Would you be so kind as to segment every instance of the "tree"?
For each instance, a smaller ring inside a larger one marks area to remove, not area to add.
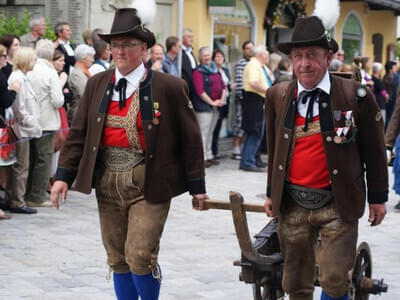
[[[22,14],[19,14],[11,16],[6,12],[2,11],[0,13],[0,37],[6,34],[13,34],[19,37],[30,31],[29,30],[29,22],[31,17],[29,11],[25,10]],[[42,38],[47,39],[53,41],[57,38],[47,19],[46,21],[46,32]]]

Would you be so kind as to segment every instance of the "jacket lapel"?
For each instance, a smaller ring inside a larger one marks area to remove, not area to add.
[[[283,107],[286,107],[286,112],[283,127],[290,130],[293,130],[295,122],[296,107],[297,107],[294,93],[297,82],[294,79],[289,85],[285,92],[283,96]]]
[[[105,114],[107,113],[109,101],[110,101],[112,96],[114,84],[111,81],[111,79],[114,73],[114,69],[107,71],[110,73],[105,76],[106,79],[104,87],[105,86],[106,87],[103,92],[103,97],[102,95],[101,101],[98,107],[98,113],[101,114]]]

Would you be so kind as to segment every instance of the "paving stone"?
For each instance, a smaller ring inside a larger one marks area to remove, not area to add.
[[[0,222],[0,299],[23,300],[106,300],[115,299],[111,280],[107,280],[108,269],[100,234],[96,200],[93,194],[85,195],[70,190],[67,203],[62,205],[60,210],[49,208],[39,208],[37,215],[21,215],[13,214],[13,219]],[[164,277],[160,300],[237,300],[252,299],[252,286],[239,281],[240,268],[233,266],[233,261],[239,259],[241,254],[230,212],[213,210],[199,212],[191,209],[191,198],[187,193],[173,200],[161,243],[159,259]],[[383,224],[377,227],[370,227],[367,221],[367,215],[360,220],[359,229],[359,241],[368,241],[372,252],[373,276],[378,279],[384,278],[389,286],[389,293],[379,296],[370,296],[370,300],[400,300],[400,261],[399,257],[400,241],[400,212],[395,211],[394,206],[400,198],[391,191],[388,206],[388,213]],[[241,192],[246,202],[262,204],[263,200],[258,195],[265,193],[266,173],[249,173],[238,170],[238,162],[226,157],[219,166],[206,169],[208,193],[211,199],[228,201],[230,190]],[[269,219],[264,214],[247,213],[250,234],[254,234],[261,230]],[[315,300],[320,296],[320,288],[315,289]],[[393,177],[390,169],[390,179],[392,185]]]

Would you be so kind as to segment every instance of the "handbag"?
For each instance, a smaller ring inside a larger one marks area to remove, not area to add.
[[[0,120],[4,123],[6,130],[6,132],[8,136],[8,142],[9,144],[16,143],[18,140],[19,139],[16,133],[12,127],[9,121],[5,120],[5,119],[1,114],[0,116]]]

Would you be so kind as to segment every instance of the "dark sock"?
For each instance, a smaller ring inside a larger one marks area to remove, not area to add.
[[[138,300],[138,294],[133,281],[132,277],[132,273],[115,273],[114,271],[113,275],[114,287],[115,293],[117,297],[118,300]]]

